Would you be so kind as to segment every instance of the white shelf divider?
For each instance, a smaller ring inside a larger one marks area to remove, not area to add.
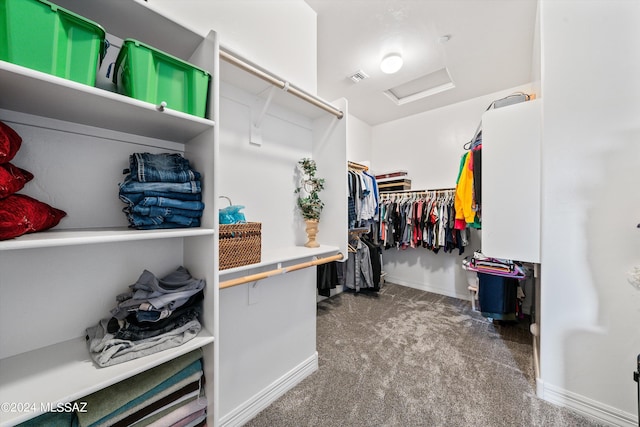
[[[27,234],[10,240],[0,241],[0,250],[9,250],[68,246],[77,245],[134,241],[213,235],[215,230],[207,228],[184,228],[153,230],[137,230],[122,227],[122,228],[83,229],[73,230],[50,230]]]
[[[0,108],[61,120],[159,139],[185,143],[215,125],[214,121],[166,108],[162,111],[158,110],[155,105],[116,93],[75,82],[3,61],[0,62]]]

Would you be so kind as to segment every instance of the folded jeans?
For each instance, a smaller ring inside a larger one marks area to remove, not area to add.
[[[133,193],[120,191],[119,198],[124,202],[131,205],[138,204],[139,202],[147,197],[162,197],[175,200],[188,201],[202,201],[202,193],[188,193],[153,191],[146,191]]]
[[[128,176],[124,181],[125,182],[119,184],[119,193],[141,193],[147,191],[186,193],[201,193],[201,183],[199,180],[195,180],[186,182],[140,182],[133,180]]]
[[[198,209],[193,209],[187,208],[185,209],[173,207],[147,206],[136,205],[125,209],[128,213],[130,213],[153,217],[161,217],[169,219],[175,216],[180,216],[192,218],[197,218],[201,217],[203,212],[202,208]],[[198,201],[193,203],[199,203]]]
[[[154,216],[149,216],[132,213],[128,213],[127,216],[130,226],[138,228],[138,227],[149,226],[158,226],[162,224],[170,224],[186,227],[199,227],[200,223],[198,218],[189,217],[178,215],[174,215],[170,217]],[[164,228],[174,228],[169,226]]]
[[[131,178],[139,182],[182,182],[195,181],[200,179],[200,173],[194,170],[190,166],[189,161],[180,154],[174,153],[162,153],[158,154],[146,153],[134,153],[129,158],[130,167],[129,172]]]

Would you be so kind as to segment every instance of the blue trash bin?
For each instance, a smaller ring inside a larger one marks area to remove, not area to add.
[[[481,314],[485,317],[499,320],[516,321],[517,294],[518,279],[500,276],[484,273],[478,273],[479,281],[479,287],[478,298]]]

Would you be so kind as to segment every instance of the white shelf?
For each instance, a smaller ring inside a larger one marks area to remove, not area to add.
[[[11,240],[0,241],[0,250],[10,250],[65,246],[133,241],[213,235],[215,230],[208,228],[184,228],[153,230],[137,230],[124,228],[106,228],[67,230],[51,230],[27,234]]]
[[[261,257],[261,262],[219,271],[221,277],[227,275],[264,267],[278,265],[276,264],[302,260],[311,257],[334,255],[340,252],[339,247],[322,245],[317,248],[309,248],[302,246],[297,246],[285,247],[273,249],[269,249],[267,253],[263,253]]]
[[[216,125],[213,121],[170,109],[158,110],[155,105],[122,95],[47,74],[0,60],[0,108],[71,122],[159,139],[185,143]]]
[[[175,17],[168,17],[157,11],[147,0],[121,0],[115,1],[93,0],[56,0],[56,4],[100,24],[107,32],[122,39],[131,38],[138,40],[184,60],[188,59],[201,42],[206,34],[200,34],[185,23],[176,22]]]
[[[209,332],[203,329],[197,337],[180,346],[116,365],[102,368],[96,366],[90,357],[86,342],[82,337],[0,360],[0,402],[34,404],[39,412],[41,403],[48,404],[64,403],[73,401],[173,359],[179,356],[212,343],[215,339]],[[0,426],[9,426],[37,416],[35,412],[12,413],[3,412]]]

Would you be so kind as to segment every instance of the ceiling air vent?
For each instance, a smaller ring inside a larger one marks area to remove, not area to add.
[[[446,68],[443,68],[408,82],[382,92],[398,105],[402,105],[411,102],[451,89],[456,88]]]
[[[369,77],[363,70],[359,70],[350,76],[349,77],[353,82],[357,83]]]

